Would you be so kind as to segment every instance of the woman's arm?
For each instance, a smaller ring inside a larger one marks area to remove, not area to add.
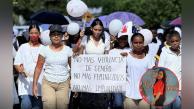
[[[18,73],[24,75],[22,76],[27,77],[27,75],[24,69],[23,64],[19,64],[21,65],[14,65],[15,68]]]
[[[38,59],[35,69],[33,80],[33,95],[37,97],[38,89],[37,85],[38,79],[42,70],[43,66],[45,62],[45,58],[43,56],[39,55],[38,58]]]
[[[70,69],[71,67],[71,57],[68,57],[68,62]]]
[[[76,56],[81,55],[79,54],[83,54],[85,48],[82,44],[79,48],[75,47],[73,49],[73,57]]]
[[[22,64],[18,65],[14,65],[15,68],[18,73],[20,73],[24,72],[24,69]]]

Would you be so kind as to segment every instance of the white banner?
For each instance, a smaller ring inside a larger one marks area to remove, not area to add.
[[[102,55],[82,55],[72,58],[71,67],[71,90],[77,92],[82,92],[101,93],[122,92],[126,91],[125,90],[126,80],[126,58],[120,57],[122,56]]]

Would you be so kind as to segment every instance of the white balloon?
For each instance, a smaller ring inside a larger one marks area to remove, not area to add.
[[[142,29],[138,32],[141,33],[144,37],[144,46],[145,46],[152,42],[153,36],[152,32],[148,29]]]
[[[49,37],[50,31],[51,30],[46,30],[42,32],[41,31],[40,39],[43,45],[47,45],[51,44],[50,35]]]
[[[13,45],[13,48],[12,55],[14,59],[16,55],[17,50],[16,52],[16,50]]]
[[[121,21],[117,19],[115,19],[111,21],[109,25],[109,33],[114,36],[116,36],[121,29],[123,25]]]
[[[72,22],[74,23],[70,23],[67,27],[67,33],[71,35],[74,35],[78,33],[80,29],[79,24]]]
[[[70,16],[75,17],[79,17],[83,15],[84,13],[88,11],[88,7],[87,6],[83,1],[79,0],[73,0],[69,1],[66,7],[67,12]]]
[[[13,32],[15,36],[17,36],[19,32],[19,30],[17,28],[13,27]]]
[[[40,32],[43,32],[43,28],[39,26]]]
[[[175,27],[174,30],[178,32],[180,36],[181,38],[182,36],[182,32],[180,28],[179,27]]]

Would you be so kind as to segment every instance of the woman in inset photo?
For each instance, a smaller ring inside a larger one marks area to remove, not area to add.
[[[165,101],[166,86],[166,74],[165,70],[161,69],[157,72],[156,80],[153,86],[153,91],[154,101],[151,103],[155,106],[157,106],[162,107]]]

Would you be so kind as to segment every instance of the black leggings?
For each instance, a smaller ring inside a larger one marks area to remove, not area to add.
[[[163,106],[165,100],[165,96],[164,95],[160,95],[159,99],[155,102],[155,106]]]
[[[108,107],[109,98],[109,94],[103,93],[82,93],[84,92],[80,93],[79,92],[80,96],[79,109],[107,109]]]

